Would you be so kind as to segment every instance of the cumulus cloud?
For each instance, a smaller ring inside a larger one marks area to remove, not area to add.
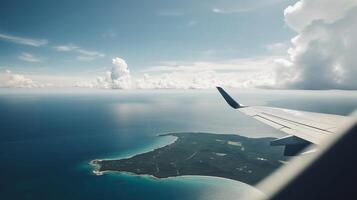
[[[20,74],[15,74],[10,71],[11,70],[6,70],[6,73],[4,79],[5,84],[4,85],[5,87],[16,88],[39,88],[49,86],[51,85],[45,84],[41,84],[24,75]]]
[[[285,22],[293,29],[297,31],[301,31],[313,22],[320,20],[328,24],[334,23],[338,20],[340,20],[346,16],[347,12],[351,11],[351,7],[352,8],[357,5],[357,2],[354,0],[331,0],[327,1],[321,0],[301,0],[292,5],[287,7],[284,11]]]
[[[35,39],[20,37],[12,35],[1,33],[0,34],[0,39],[3,40],[19,44],[31,46],[38,47],[44,45],[48,43],[48,40],[44,39]]]
[[[355,56],[357,52],[357,26],[354,25],[357,23],[357,1],[353,0],[300,0],[295,4],[286,8],[284,14],[287,25],[297,32],[297,36],[291,40],[292,46],[288,51],[289,58],[284,60],[282,59],[278,62],[279,66],[276,75],[277,86],[300,89],[357,89],[357,57]]]
[[[110,71],[106,71],[105,76],[98,76],[96,80],[91,82],[85,81],[81,81],[76,83],[75,86],[78,87],[99,88],[110,89],[108,88],[115,89],[128,89],[132,88],[132,80],[131,76],[130,71],[126,62],[124,59],[117,57],[111,60],[113,65]]]
[[[112,64],[114,65],[111,70],[110,75],[111,75],[112,87],[116,89],[116,88],[123,89],[127,89],[131,87],[131,78],[127,63],[122,59],[118,57],[117,57],[112,60]]]
[[[31,62],[41,62],[41,60],[32,54],[24,52],[19,56],[18,57],[19,59],[24,61]]]

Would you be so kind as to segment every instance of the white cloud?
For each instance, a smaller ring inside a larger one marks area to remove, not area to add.
[[[2,33],[0,33],[0,39],[3,40],[19,44],[31,46],[38,47],[44,45],[48,43],[48,40],[44,39],[35,39],[20,37],[6,34]]]
[[[142,79],[138,78],[135,83],[136,88],[143,89],[196,89],[196,85],[193,85],[193,80],[197,77],[204,73],[205,72],[196,73],[196,74],[181,72],[173,72],[171,73],[166,73],[155,75],[144,74]],[[208,83],[211,80],[207,80]]]
[[[273,74],[276,57],[263,57],[261,58],[252,58],[231,60],[223,62],[196,62],[188,63],[173,61],[161,63],[164,65],[150,67],[142,71],[143,75],[134,77],[131,76],[128,66],[124,60],[120,58],[114,58],[112,63],[114,65],[110,71],[104,76],[97,77],[95,81],[76,82],[77,87],[101,88],[112,89],[196,89],[204,89],[213,88],[219,85],[223,86],[232,87],[248,88],[253,87],[271,87],[275,84]]]
[[[217,8],[213,8],[212,11],[213,12],[219,14],[231,14],[235,13],[248,12],[254,9],[244,8],[228,9]]]
[[[212,11],[212,12],[217,13],[225,13],[228,12],[221,9],[217,8],[213,8]]]
[[[87,87],[91,88],[118,89],[128,89],[132,88],[132,80],[128,66],[125,60],[121,58],[117,57],[111,60],[113,65],[110,71],[106,72],[105,76],[100,76],[94,81],[80,81],[75,84],[76,87]]]
[[[31,62],[41,62],[41,60],[32,54],[24,52],[19,56],[18,57],[19,59],[24,61]]]
[[[73,44],[69,44],[65,45],[60,45],[52,47],[57,51],[62,52],[74,52],[78,54],[77,59],[81,61],[89,61],[100,58],[105,57],[105,54],[95,51],[93,51],[87,50]]]
[[[132,86],[132,78],[126,62],[122,59],[117,57],[112,60],[113,65],[109,71],[105,72],[105,74],[96,78],[88,74],[81,73],[81,74],[54,75],[48,74],[28,74],[14,73],[9,70],[0,71],[0,87],[21,88],[41,88],[45,87],[60,88],[81,87],[86,88],[118,89],[125,89],[136,88]]]
[[[202,89],[213,88],[219,85],[223,86],[243,88],[260,87],[264,87],[269,88],[275,86],[274,68],[279,60],[278,57],[261,57],[257,58],[251,58],[239,59],[217,62],[194,62],[190,63],[186,62],[176,62],[172,61],[168,62],[163,62],[162,65],[150,67],[142,71],[144,74],[142,78],[135,79],[134,84],[136,88],[148,89],[146,88],[157,89]]]
[[[19,70],[9,70],[4,69],[0,71],[0,87],[17,88],[72,88],[80,84],[87,84],[86,87],[89,87],[90,83],[94,89],[94,83],[98,83],[91,80],[95,80],[95,76],[90,74],[82,73],[84,72],[78,74],[74,73],[70,74],[56,74],[34,73],[24,73]],[[100,88],[105,88],[103,87],[97,87]]]
[[[117,57],[113,59],[112,62],[114,66],[112,67],[110,75],[111,75],[112,84],[112,88],[117,89],[127,89],[131,87],[131,78],[130,71],[129,71],[127,63],[122,59],[118,57]]]
[[[186,62],[174,61],[163,62],[160,64],[155,66],[151,66],[141,71],[145,73],[154,72],[166,72],[181,71],[192,72],[213,70],[218,71],[224,71],[247,72],[257,72],[262,71],[271,70],[276,66],[275,60],[282,58],[278,56],[268,56],[266,57],[260,57],[244,58],[221,61],[212,62],[204,61]]]
[[[81,54],[84,55],[94,57],[104,57],[104,54],[101,53],[96,51],[92,51],[86,50],[80,48],[79,47],[76,51]]]
[[[237,5],[231,5],[233,4],[218,6],[213,8],[212,11],[213,13],[220,14],[232,14],[237,13],[250,12],[254,11],[258,9],[265,8],[268,6],[276,4],[285,1],[283,0],[263,0],[265,1],[257,0],[252,0],[246,2],[235,4]]]
[[[6,87],[38,88],[39,87],[77,87],[92,88],[115,89],[202,89],[213,88],[218,85],[230,87],[238,87],[242,88],[257,87],[270,87],[274,85],[273,68],[276,62],[272,61],[277,57],[263,57],[261,58],[252,58],[231,60],[222,62],[176,62],[178,61],[162,62],[160,66],[153,66],[141,72],[143,74],[132,77],[126,61],[120,58],[114,58],[112,61],[113,67],[103,75],[96,78],[87,76],[83,74],[76,76],[74,74],[66,76],[44,75],[27,74],[29,75],[13,74],[9,70],[5,75],[0,73],[0,83]]]
[[[284,53],[288,50],[289,46],[289,44],[288,43],[280,42],[276,42],[278,43],[274,43],[266,45],[265,48],[269,51],[274,54],[278,54],[280,55]]]
[[[135,80],[135,87],[141,89],[207,89],[214,88],[217,86],[221,86],[239,88],[268,87],[271,87],[275,84],[273,76],[273,73],[246,73],[243,75],[239,73],[234,73],[230,72],[224,73],[212,70],[210,71],[200,71],[195,73],[183,72],[176,72],[166,73],[154,75],[144,74],[143,78],[139,78]]]
[[[284,13],[286,23],[297,32],[297,36],[291,40],[292,46],[288,51],[289,58],[284,60],[280,60],[280,66],[276,74],[276,80],[278,83],[278,87],[284,87],[302,89],[357,89],[357,57],[355,56],[357,52],[357,26],[354,25],[357,23],[357,1],[353,0],[301,0],[286,9]]]
[[[49,84],[41,84],[24,75],[20,74],[15,74],[10,71],[11,70],[6,70],[6,73],[1,75],[0,80],[6,84],[2,85],[5,87],[16,88],[38,88],[50,86]]]
[[[67,44],[69,45],[63,45],[55,46],[54,49],[61,52],[72,51],[79,49],[79,47],[75,45],[71,44]]]
[[[322,21],[329,24],[334,22],[342,18],[344,18],[348,11],[355,6],[357,6],[357,1],[353,0],[331,0],[327,1],[323,0],[301,0],[293,5],[287,7],[284,12],[285,20],[288,25],[293,29],[297,31],[301,31],[313,22],[316,21]]]

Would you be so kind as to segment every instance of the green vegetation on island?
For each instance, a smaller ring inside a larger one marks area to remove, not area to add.
[[[240,181],[253,185],[260,181],[280,166],[287,159],[283,155],[283,148],[270,146],[270,141],[276,138],[249,138],[237,135],[202,133],[170,133],[159,136],[164,136],[169,135],[177,137],[177,140],[173,143],[146,153],[139,154],[129,158],[114,160],[94,160],[90,163],[95,166],[95,173],[100,174],[105,171],[111,171],[128,172],[140,175],[142,174],[151,175],[158,178],[162,178],[186,175],[200,175],[222,177]]]

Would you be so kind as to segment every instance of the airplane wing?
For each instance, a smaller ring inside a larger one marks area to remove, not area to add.
[[[231,107],[249,116],[290,135],[273,141],[272,140],[271,145],[285,145],[285,155],[295,155],[311,143],[317,145],[321,144],[332,134],[336,134],[339,129],[354,121],[352,117],[328,114],[310,112],[263,106],[247,106],[237,103],[222,87],[216,87],[225,100]]]

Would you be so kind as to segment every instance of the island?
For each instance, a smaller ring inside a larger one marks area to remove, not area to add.
[[[178,137],[173,143],[157,149],[128,158],[109,160],[94,160],[89,163],[95,167],[94,172],[99,175],[106,171],[126,172],[141,175],[149,175],[159,178],[163,178],[187,175],[200,175],[221,177],[240,181],[252,185],[256,184],[283,164],[287,159],[283,154],[283,147],[270,146],[270,141],[276,139],[271,137],[261,138],[249,138],[234,134],[191,133],[168,133],[158,136],[163,137],[168,135]]]

